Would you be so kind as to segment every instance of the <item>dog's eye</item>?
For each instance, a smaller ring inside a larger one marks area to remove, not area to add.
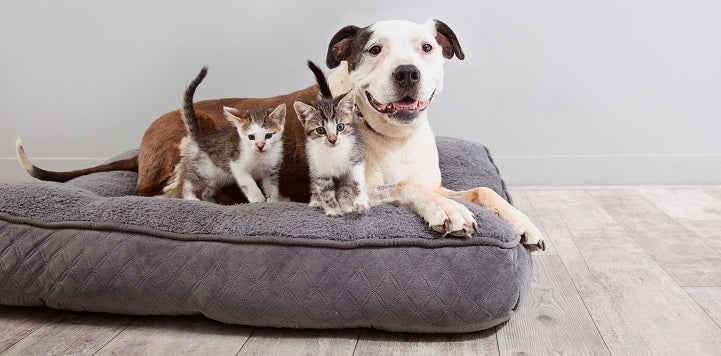
[[[378,45],[375,45],[369,48],[368,52],[373,55],[377,55],[381,52],[382,48],[382,47]]]
[[[338,123],[336,127],[337,131],[339,131],[339,132],[344,130],[345,128],[345,124],[343,123]]]
[[[429,52],[434,48],[429,44],[426,44],[422,45],[422,50],[427,53],[428,52]]]
[[[266,132],[265,137],[266,140],[271,138],[273,135],[273,133],[267,133]]]
[[[316,133],[320,135],[324,135],[325,133],[325,129],[323,127],[319,127],[315,129]]]
[[[251,134],[249,134],[248,137],[249,140],[255,140],[255,135]]]

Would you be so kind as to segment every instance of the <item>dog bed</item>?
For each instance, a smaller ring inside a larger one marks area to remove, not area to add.
[[[222,322],[259,326],[302,328],[346,328],[365,327],[391,331],[433,333],[471,332],[488,328],[509,319],[530,286],[532,263],[518,236],[496,216],[472,204],[467,204],[477,217],[480,232],[469,238],[444,238],[430,229],[419,216],[404,208],[378,205],[365,214],[331,218],[300,203],[284,202],[222,206],[211,203],[135,196],[135,172],[103,172],[81,177],[64,184],[44,182],[0,185],[0,304],[23,306],[46,306],[59,309],[141,315],[177,315],[200,314]],[[454,190],[486,185],[508,199],[497,170],[484,146],[462,140],[439,137],[437,141],[444,185]]]

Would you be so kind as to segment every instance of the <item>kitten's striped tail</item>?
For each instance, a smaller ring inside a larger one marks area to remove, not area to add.
[[[321,69],[310,60],[308,62],[308,66],[314,74],[319,87],[319,90],[323,98],[333,98],[332,94],[325,76]]]
[[[201,132],[198,123],[193,106],[193,99],[195,91],[207,74],[208,67],[204,66],[192,82],[190,82],[184,93],[181,114],[184,123],[189,134],[193,139],[199,136]]]

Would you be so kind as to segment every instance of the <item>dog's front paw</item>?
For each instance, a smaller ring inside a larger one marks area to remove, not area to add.
[[[517,234],[521,235],[521,244],[531,252],[538,251],[545,251],[545,241],[543,235],[538,227],[524,214],[519,210],[514,207],[502,217],[511,227]]]
[[[444,197],[440,197],[430,202],[423,217],[427,220],[432,230],[445,235],[449,234],[455,237],[470,237],[477,229],[477,224],[473,215],[468,208],[457,202]]]
[[[543,236],[541,232],[535,224],[529,220],[523,229],[524,230],[521,234],[521,242],[530,252],[539,251],[545,251],[545,241]]]

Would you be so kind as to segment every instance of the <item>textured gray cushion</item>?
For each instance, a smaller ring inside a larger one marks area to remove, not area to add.
[[[466,204],[476,215],[481,231],[469,239],[443,238],[431,230],[421,218],[403,207],[375,206],[366,214],[331,218],[302,204],[286,202],[224,206],[201,202],[135,196],[135,173],[107,172],[81,177],[64,184],[41,182],[0,185],[0,304],[46,306],[62,309],[148,315],[200,314],[223,322],[261,326],[305,328],[333,328],[368,327],[392,331],[419,332],[465,332],[486,329],[508,319],[529,287],[533,263],[517,237],[499,218],[472,204]],[[497,171],[483,145],[439,136],[438,143],[444,185],[455,190],[485,185],[508,197]]]

